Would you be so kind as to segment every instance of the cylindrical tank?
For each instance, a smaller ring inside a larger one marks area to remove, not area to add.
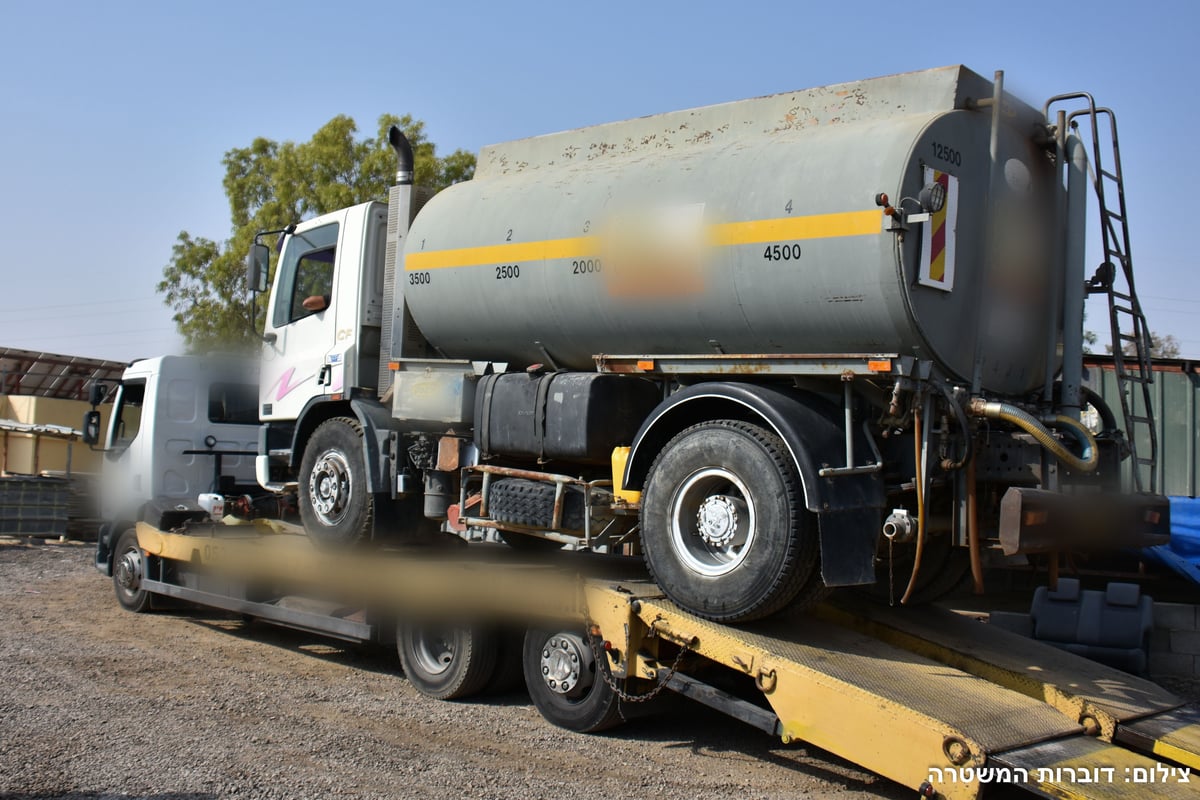
[[[1051,259],[1053,168],[1035,136],[1040,115],[1014,100],[1001,107],[1000,186],[990,186],[989,134],[993,112],[974,103],[992,95],[992,83],[959,66],[649,117],[484,148],[475,179],[441,191],[416,217],[404,250],[404,273],[398,281],[417,326],[445,356],[526,364],[551,359],[562,367],[589,369],[594,354],[897,353],[932,359],[954,378],[970,380],[978,340],[982,344],[984,389],[1010,395],[1035,389],[1044,375],[1050,282],[1061,279]],[[881,191],[903,212],[918,213],[921,188],[936,182],[947,192],[943,209],[897,233],[874,200]]]

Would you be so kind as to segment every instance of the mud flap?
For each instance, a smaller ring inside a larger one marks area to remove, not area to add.
[[[877,541],[881,528],[880,512],[878,508],[866,507],[827,512],[818,515],[820,532],[821,576],[826,586],[848,586],[874,583],[876,578],[875,563]]]

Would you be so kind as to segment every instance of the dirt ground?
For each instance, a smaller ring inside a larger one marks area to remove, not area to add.
[[[402,678],[394,650],[351,646],[210,611],[175,611],[136,615],[118,608],[109,582],[91,567],[91,545],[0,542],[0,798],[141,798],[189,800],[223,797],[274,798],[344,797],[545,798],[651,797],[656,798],[908,798],[912,792],[817,749],[788,745],[700,706],[682,705],[599,736],[574,735],[545,723],[522,691],[460,703],[442,703],[422,697]]]

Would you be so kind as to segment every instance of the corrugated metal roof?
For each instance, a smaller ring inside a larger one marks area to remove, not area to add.
[[[127,365],[123,362],[9,348],[0,348],[0,394],[87,400],[89,384],[98,380],[112,383],[120,379]]]

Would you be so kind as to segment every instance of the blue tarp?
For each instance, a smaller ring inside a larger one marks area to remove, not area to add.
[[[1195,583],[1200,584],[1200,498],[1170,497],[1171,529],[1171,539],[1170,544],[1147,548],[1146,553],[1152,557]]]

